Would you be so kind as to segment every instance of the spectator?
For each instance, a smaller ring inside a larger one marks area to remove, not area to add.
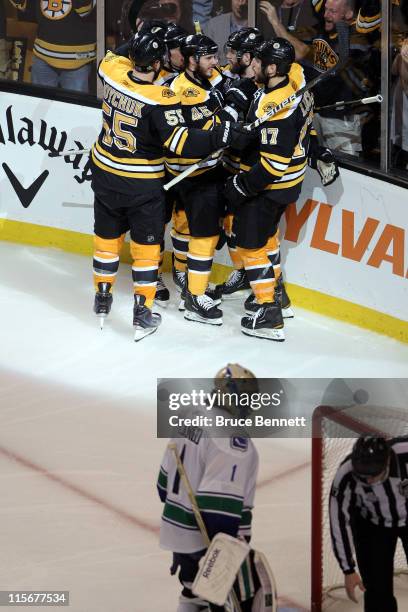
[[[397,78],[393,95],[393,100],[391,126],[391,138],[394,148],[394,164],[398,167],[408,170],[408,39],[404,39],[400,52],[396,57],[392,66],[392,72]]]
[[[248,0],[231,0],[231,12],[225,13],[217,16],[209,20],[205,32],[207,36],[208,36],[218,44],[219,48],[219,58],[222,65],[226,63],[226,58],[224,48],[224,46],[230,34],[244,27],[248,27]]]
[[[315,76],[317,72],[324,72],[340,63],[346,63],[345,67],[335,76],[314,89],[316,107],[326,106],[341,100],[348,101],[370,95],[369,82],[367,76],[369,70],[370,46],[367,37],[357,33],[355,27],[355,7],[354,0],[326,0],[323,25],[318,25],[311,44],[305,44],[288,31],[279,20],[275,7],[270,5],[268,9],[268,18],[277,34],[289,40],[295,48],[297,61],[302,60],[309,77]],[[325,110],[315,116],[315,125],[322,143],[333,151],[356,155],[362,150],[361,133],[362,124],[361,115],[353,110],[350,114],[345,115],[343,111],[333,110]]]
[[[265,38],[269,39],[280,34],[274,30],[272,23],[276,14],[276,20],[298,39],[304,42],[311,42],[317,22],[317,18],[309,0],[270,0],[262,0],[259,4],[259,26]],[[275,12],[269,10],[275,8]]]
[[[33,84],[55,87],[84,92],[89,92],[89,77],[91,69],[91,63],[96,59],[96,23],[86,19],[93,14],[96,0],[73,0],[68,3],[64,3],[60,0],[46,4],[40,0],[9,0],[19,11],[24,11],[35,3],[38,26],[37,37],[34,43],[34,56],[31,75]]]
[[[208,22],[211,17],[212,12],[213,8],[213,0],[193,0],[192,4],[193,6],[193,20],[198,21],[200,24],[203,31],[205,30]]]
[[[188,31],[192,32],[191,5],[190,0],[147,0],[143,5],[138,16],[141,20],[146,19],[157,19],[176,23]]]

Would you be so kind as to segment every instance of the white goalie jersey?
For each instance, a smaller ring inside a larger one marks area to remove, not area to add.
[[[234,536],[250,536],[252,515],[258,466],[258,453],[250,438],[235,436],[228,438],[208,438],[203,436],[201,428],[190,429],[186,438],[177,438],[172,440],[177,446],[179,454],[185,468],[208,532],[211,540],[219,531]],[[178,474],[174,453],[167,448],[161,466],[157,484],[160,497],[164,505],[162,516],[160,534],[160,544],[162,548],[181,553],[190,553],[203,550],[206,546],[197,525],[187,492]]]

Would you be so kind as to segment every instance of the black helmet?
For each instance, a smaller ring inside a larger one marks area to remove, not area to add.
[[[133,36],[130,42],[129,51],[129,56],[136,68],[143,72],[149,72],[153,70],[152,64],[158,60],[162,61],[166,51],[165,45],[163,39],[158,35],[148,32],[143,33],[139,33]]]
[[[352,465],[354,474],[359,478],[374,477],[380,475],[387,467],[390,455],[390,448],[385,439],[381,437],[360,437],[354,444],[351,456]]]
[[[230,35],[227,41],[226,46],[236,51],[238,58],[242,57],[243,53],[249,52],[253,54],[257,47],[259,47],[264,40],[263,36],[258,28],[250,27],[246,27],[230,34]]]
[[[263,42],[255,51],[254,56],[260,59],[264,68],[271,64],[275,64],[277,67],[277,76],[284,76],[288,74],[292,64],[295,60],[295,50],[292,44],[285,39],[277,37],[271,40]]]
[[[137,33],[139,34],[150,33],[154,34],[163,39],[164,39],[168,26],[168,24],[164,21],[156,19],[149,20],[144,20]]]
[[[175,23],[171,23],[167,25],[167,29],[164,38],[165,43],[168,50],[171,49],[180,48],[183,42],[188,35],[187,31],[180,26]]]
[[[202,34],[188,35],[182,43],[181,50],[182,55],[187,59],[192,56],[198,61],[199,56],[212,55],[218,53],[218,45],[210,38]]]

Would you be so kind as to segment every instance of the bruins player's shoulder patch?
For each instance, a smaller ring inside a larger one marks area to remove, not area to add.
[[[189,98],[193,97],[197,97],[200,95],[200,91],[197,89],[193,87],[187,87],[183,92],[183,97]]]
[[[262,106],[262,111],[265,115],[266,114],[273,110],[277,105],[277,103],[272,101],[270,101],[268,102]]]
[[[171,98],[176,96],[175,92],[174,92],[168,87],[164,87],[162,91],[162,97],[167,98]]]

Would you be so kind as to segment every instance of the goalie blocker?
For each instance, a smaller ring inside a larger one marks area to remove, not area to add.
[[[192,587],[193,593],[202,600],[215,604],[217,607],[210,606],[212,610],[216,610],[225,605],[233,587],[235,591],[243,612],[277,612],[277,598],[275,581],[270,567],[265,556],[261,553],[250,549],[249,545],[242,541],[223,533],[218,533],[213,539],[202,560]]]

